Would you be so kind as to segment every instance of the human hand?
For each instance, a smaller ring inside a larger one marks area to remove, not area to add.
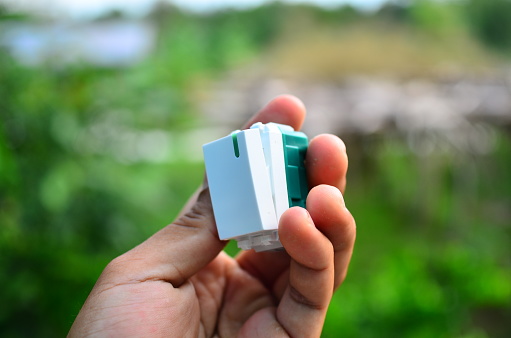
[[[221,251],[226,243],[218,239],[207,183],[191,199],[179,217],[140,245],[115,259],[105,268],[82,308],[69,332],[69,336],[170,336],[174,337],[249,336],[259,337],[296,336],[320,336],[328,306],[334,291],[345,279],[355,240],[355,221],[345,206],[341,192],[346,185],[347,157],[343,142],[333,135],[321,135],[311,140],[306,157],[306,169],[311,190],[307,199],[307,210],[299,207],[290,208],[282,216],[279,223],[279,235],[286,252],[263,252],[243,251],[234,259]],[[299,130],[305,117],[305,109],[299,100],[291,96],[279,96],[253,117],[246,127],[255,122],[287,124]]]

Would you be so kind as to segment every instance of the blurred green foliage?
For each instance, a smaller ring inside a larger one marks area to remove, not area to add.
[[[290,7],[277,2],[246,11],[226,11],[199,16],[164,6],[150,14],[159,31],[158,47],[150,58],[129,69],[106,69],[84,64],[26,67],[0,51],[0,286],[0,335],[5,336],[64,336],[104,266],[116,256],[133,247],[172,220],[201,180],[204,165],[165,153],[172,161],[147,160],[133,149],[133,141],[167,132],[180,149],[179,134],[193,129],[201,116],[190,90],[197,81],[213,79],[236,66],[261,57],[283,39],[299,18],[309,18],[307,29],[348,26],[353,23],[389,22],[403,29],[408,26],[427,35],[443,38],[469,31],[494,49],[506,50],[510,47],[509,1],[432,2],[423,0],[402,5],[388,4],[375,14],[362,13],[350,7],[328,10],[303,5]],[[484,156],[455,152],[421,155],[411,152],[406,135],[392,134],[367,136],[344,135],[351,161],[346,202],[358,222],[358,241],[349,276],[331,304],[323,336],[380,337],[506,337],[511,333],[511,223],[511,142],[508,130],[495,129],[495,147]],[[236,250],[231,243],[227,250],[233,254]],[[5,13],[3,19],[19,16]]]
[[[418,156],[410,152],[405,139],[398,135],[377,135],[363,140],[364,148],[369,148],[371,156],[364,155],[359,142],[347,139],[351,167],[348,190],[346,194],[347,204],[357,220],[357,244],[348,279],[336,295],[329,312],[325,336],[376,337],[506,337],[511,331],[511,263],[509,254],[511,170],[511,142],[509,134],[501,133],[497,137],[495,150],[489,155],[474,157],[455,150],[449,153]],[[361,168],[366,168],[366,172],[356,172]],[[435,140],[432,135],[425,139]]]
[[[491,47],[507,52],[511,49],[511,22],[508,17],[511,13],[511,1],[505,0],[492,0],[488,1],[482,0],[470,0],[469,3],[471,5],[466,7],[468,20],[473,31],[484,41]]]

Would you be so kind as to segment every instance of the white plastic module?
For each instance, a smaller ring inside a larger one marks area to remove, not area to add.
[[[220,239],[236,239],[239,247],[244,250],[253,249],[260,251],[274,250],[282,247],[278,237],[278,222],[283,212],[289,208],[288,186],[286,179],[286,166],[282,131],[293,132],[293,128],[272,123],[265,124],[256,123],[250,129],[234,132],[230,135],[204,145],[203,149],[208,181],[216,223]]]
[[[265,156],[266,166],[270,181],[272,192],[272,199],[273,201],[277,219],[280,219],[280,217],[285,210],[289,208],[288,196],[286,178],[284,158],[284,149],[281,130],[280,128],[286,127],[293,131],[292,127],[280,125],[280,127],[273,123],[263,124],[259,122],[251,126],[251,129],[258,129],[260,133],[263,149]]]

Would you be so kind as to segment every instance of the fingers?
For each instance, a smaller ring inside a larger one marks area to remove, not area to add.
[[[307,208],[312,218],[317,229],[328,238],[332,245],[334,253],[335,278],[334,285],[335,289],[341,284],[345,277],[347,272],[353,249],[356,235],[356,227],[354,219],[346,207],[344,201],[343,197],[339,190],[334,187],[325,185],[321,185],[312,189],[309,194],[307,200]]]
[[[319,337],[329,303],[333,292],[334,280],[334,262],[332,242],[316,228],[308,212],[304,208],[295,207],[288,210],[282,215],[279,226],[279,234],[281,242],[292,259],[290,267],[289,283],[277,309],[277,319],[291,336],[314,336]]]
[[[327,184],[336,187],[342,191],[344,191],[346,183],[346,175],[348,167],[348,159],[345,145],[337,136],[324,134],[316,137],[310,142],[306,156],[306,169],[309,187],[312,188],[321,184]]]
[[[334,289],[340,285],[346,276],[354,245],[356,230],[354,219],[346,208],[341,193],[337,188],[325,184],[312,188],[308,196],[307,203],[308,212],[300,208],[291,208],[282,215],[279,225],[279,235],[282,243],[291,258],[289,281],[277,310],[277,319],[291,335],[319,336],[326,312],[329,303]]]
[[[300,129],[305,118],[306,112],[304,104],[296,97],[289,95],[283,95],[277,97],[271,101],[258,113],[248,121],[244,128],[248,128],[253,124],[257,122],[267,123],[272,122],[289,125],[296,130]]]
[[[346,174],[348,166],[348,160],[344,143],[337,137],[333,135],[320,135],[311,140],[307,151],[306,164],[309,186],[313,188],[318,185],[325,184],[331,185],[340,189],[344,189],[346,181]],[[272,252],[260,253],[256,253],[252,251],[244,251],[238,255],[237,260],[240,266],[255,277],[260,279],[267,288],[272,289],[273,284],[280,278],[283,271],[289,264],[289,257],[283,253],[277,254]],[[283,290],[273,288],[278,296]]]

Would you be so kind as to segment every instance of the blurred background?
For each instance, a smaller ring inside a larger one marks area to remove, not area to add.
[[[348,278],[331,303],[323,335],[327,337],[511,337],[511,36],[511,0],[326,1],[128,1],[0,0],[0,336],[9,337],[65,335],[104,266],[113,258],[126,251],[171,222],[203,177],[202,144],[228,134],[277,94],[290,93],[302,98],[309,111],[303,130],[311,137],[326,132],[339,135],[346,142],[350,159],[349,185],[344,199],[358,222],[357,244]],[[230,243],[226,250],[235,255],[236,247]]]

